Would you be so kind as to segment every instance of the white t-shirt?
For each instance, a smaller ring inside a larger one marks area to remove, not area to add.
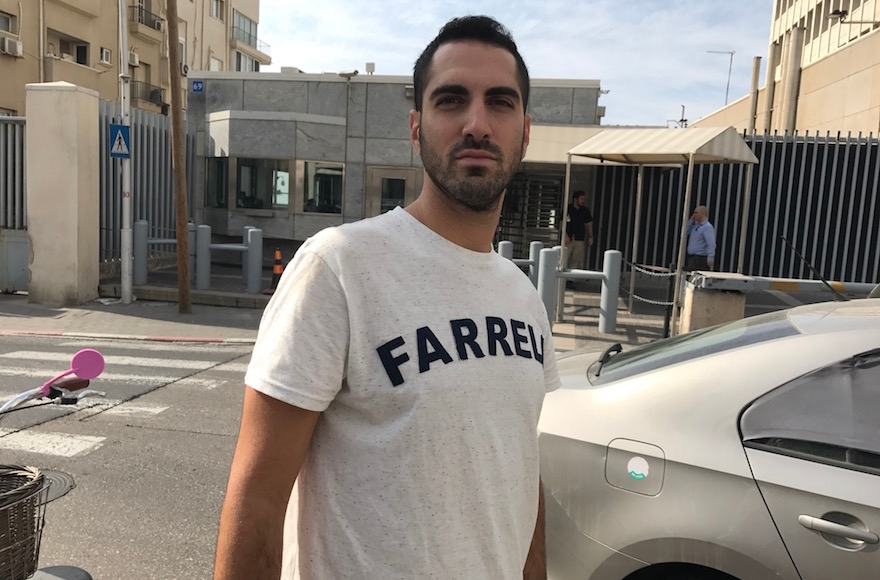
[[[494,252],[481,253],[464,249],[430,230],[401,208],[378,217],[324,230],[303,244],[287,268],[264,314],[246,378],[248,386],[293,405],[322,412],[298,481],[298,550],[288,548],[286,576],[305,579],[420,578],[520,578],[536,522],[539,474],[537,424],[545,392],[559,387],[549,320],[537,293],[519,267]]]

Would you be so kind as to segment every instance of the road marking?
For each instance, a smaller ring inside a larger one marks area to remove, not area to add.
[[[212,372],[215,371],[231,372],[244,374],[248,368],[248,363],[237,363],[231,362],[229,363],[224,363],[216,367],[211,369]]]
[[[227,353],[244,355],[251,351],[250,347],[246,349],[241,345],[232,345],[225,343],[219,344],[213,343],[209,346],[201,344],[189,344],[183,346],[172,343],[143,341],[118,341],[81,339],[79,340],[70,340],[58,343],[57,346],[80,348],[93,348],[98,349],[102,348],[124,350],[170,352]]]
[[[199,387],[208,390],[213,390],[227,381],[216,379],[210,379],[194,377],[186,377],[174,382],[174,385],[189,387]]]
[[[123,403],[123,404],[112,407],[103,412],[104,414],[115,415],[121,415],[131,417],[152,417],[168,409],[170,407],[157,405],[143,404]]]
[[[114,365],[125,366],[142,366],[181,369],[204,370],[216,365],[221,361],[211,361],[187,359],[177,360],[143,357],[109,355],[104,357],[105,367]],[[64,353],[51,353],[35,351],[16,351],[0,355],[0,358],[11,359],[27,359],[39,361],[51,361],[70,362],[71,355]]]
[[[62,457],[71,457],[88,454],[100,447],[106,438],[102,437],[56,433],[47,433],[28,431],[21,431],[9,433],[7,430],[5,434],[0,434],[0,448],[8,450],[29,452]]]
[[[104,372],[96,379],[92,380],[92,387],[99,390],[102,382],[113,381],[131,383],[168,383],[178,380],[180,376],[160,375],[144,375],[113,373]],[[45,371],[33,370],[28,368],[0,367],[0,376],[36,378],[41,379],[41,382],[51,378],[50,374]],[[25,390],[26,386],[22,386],[21,390]],[[33,387],[39,385],[30,385]]]

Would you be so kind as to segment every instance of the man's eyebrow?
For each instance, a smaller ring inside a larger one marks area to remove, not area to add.
[[[469,95],[469,91],[462,85],[448,84],[450,85],[442,85],[435,88],[430,94],[430,98],[435,98],[440,95],[450,95],[448,94],[464,96]]]
[[[486,91],[487,96],[507,96],[519,101],[521,100],[520,92],[514,88],[505,86],[500,86],[491,88]]]
[[[431,99],[435,98],[441,95],[450,95],[467,96],[471,93],[467,88],[462,85],[453,84],[437,86],[430,94]],[[521,100],[520,92],[516,88],[505,86],[500,86],[487,89],[486,96],[506,96],[515,99],[517,102]]]

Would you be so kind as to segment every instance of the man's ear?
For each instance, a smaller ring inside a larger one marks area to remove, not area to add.
[[[421,118],[421,113],[413,109],[410,112],[409,117],[410,135],[411,141],[417,153],[421,154],[419,141]]]

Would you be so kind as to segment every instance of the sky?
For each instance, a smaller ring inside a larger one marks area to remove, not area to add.
[[[283,65],[297,67],[308,73],[335,72],[355,69],[364,75],[366,62],[375,62],[375,75],[411,75],[413,62],[448,19],[467,14],[490,14],[510,29],[533,78],[598,79],[604,92],[598,103],[607,107],[602,125],[648,125],[673,126],[683,115],[690,123],[724,106],[729,78],[729,103],[747,95],[750,87],[753,57],[762,56],[761,87],[764,79],[773,0],[433,0],[260,0],[259,39],[269,44],[273,64],[261,70],[278,72]]]

